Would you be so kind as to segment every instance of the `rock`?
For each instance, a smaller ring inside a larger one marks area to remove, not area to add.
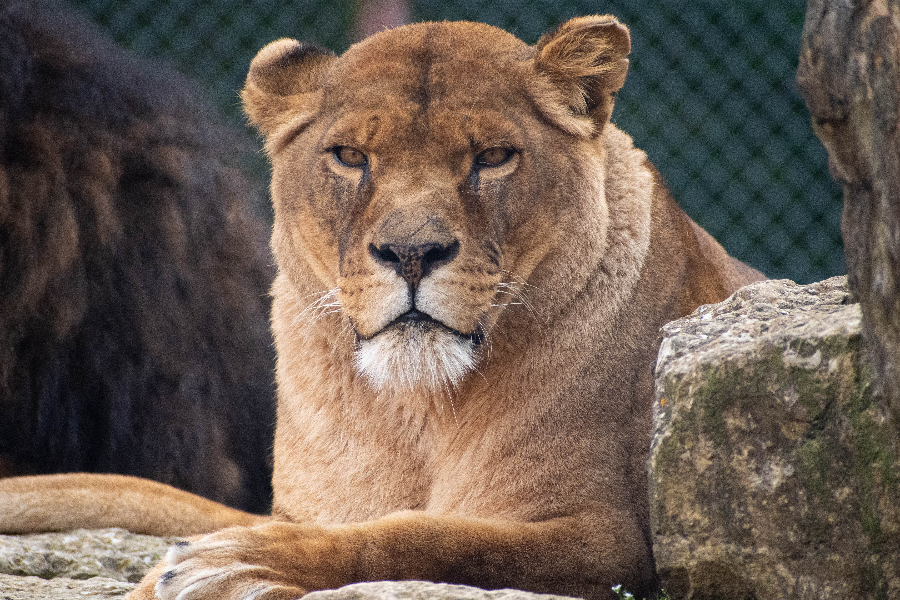
[[[5,600],[83,600],[87,598],[122,598],[136,585],[102,577],[97,577],[86,580],[78,580],[62,577],[49,580],[33,576],[23,577],[0,574],[0,599]]]
[[[136,583],[164,556],[167,549],[178,538],[160,538],[133,534],[121,529],[104,529],[14,536],[0,536],[0,573],[21,576],[34,576],[44,579],[61,577],[78,580],[85,580],[95,577],[103,577],[122,582]]]
[[[784,280],[751,284],[720,304],[700,307],[692,316],[665,325],[656,370],[656,402],[650,461],[650,500],[656,562],[666,589],[676,599],[900,599],[900,462],[892,445],[889,419],[871,395],[871,371],[861,359],[860,307],[850,303],[845,278],[840,277],[803,287]]]
[[[350,585],[334,590],[317,591],[304,596],[304,600],[505,600],[562,600],[567,597],[538,594],[509,589],[489,591],[468,586],[443,584],[419,581],[388,582],[369,582]]]
[[[893,413],[895,439],[900,440],[900,212],[897,199],[900,194],[900,132],[897,109],[900,104],[900,21],[896,18],[900,5],[897,0],[866,1],[860,0],[808,0],[796,79],[810,112],[813,130],[828,151],[831,174],[844,190],[844,207],[841,226],[850,286],[862,308],[863,335],[875,374],[876,392]]]
[[[15,536],[0,536],[0,600],[83,600],[87,598],[119,598],[125,596],[154,564],[164,556],[166,550],[176,539],[136,535],[120,529],[104,529]]]

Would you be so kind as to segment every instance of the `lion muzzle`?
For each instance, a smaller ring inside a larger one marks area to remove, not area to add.
[[[434,303],[434,285],[422,285],[437,271],[450,267],[460,254],[461,242],[441,215],[406,206],[389,212],[376,227],[368,246],[369,257],[378,267],[392,270],[401,279],[395,285],[407,285],[407,295],[401,313],[373,335],[359,336],[355,361],[357,370],[378,390],[386,388],[444,390],[455,387],[464,376],[474,369],[481,335],[460,331],[425,308]]]

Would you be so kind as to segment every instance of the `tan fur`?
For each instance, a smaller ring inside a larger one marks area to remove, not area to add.
[[[154,535],[189,535],[209,532],[221,527],[221,523],[256,525],[269,520],[265,517],[243,512],[161,483],[134,477],[116,475],[78,473],[16,477],[0,481],[3,533],[26,533],[36,531],[63,531],[88,526],[96,528],[119,527],[138,532],[147,531],[146,500],[151,496],[157,508],[154,512],[157,525],[151,530]],[[48,514],[46,506],[79,506],[77,511],[61,510]]]
[[[649,446],[653,364],[659,327],[702,304],[722,300],[739,286],[763,275],[733,260],[677,207],[642,151],[608,121],[614,92],[622,85],[630,44],[626,28],[610,17],[582,17],[565,24],[532,47],[493,27],[469,23],[428,23],[386,31],[363,41],[338,58],[284,39],[262,50],[252,64],[243,96],[250,120],[264,133],[273,168],[272,192],[276,216],[272,243],[280,271],[273,288],[279,403],[275,448],[273,523],[228,529],[175,548],[130,598],[163,598],[291,599],[311,590],[367,580],[412,578],[606,598],[619,582],[636,594],[652,594],[656,584],[649,527],[644,464]],[[422,373],[456,351],[470,354],[473,366],[456,375]],[[376,377],[360,364],[360,352],[392,352]]]

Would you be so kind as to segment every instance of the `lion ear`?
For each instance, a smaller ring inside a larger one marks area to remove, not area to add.
[[[314,45],[301,43],[291,39],[280,39],[265,46],[252,61],[244,88],[241,93],[245,112],[251,123],[263,134],[270,137],[285,124],[313,117],[321,100],[321,77],[332,61],[336,59],[335,55]]]
[[[534,61],[537,77],[534,96],[541,109],[558,125],[576,135],[586,136],[599,134],[611,117],[614,95],[624,84],[629,62],[626,57],[630,51],[630,37],[628,29],[611,16],[589,16],[572,19],[541,37],[535,47],[536,54]]]

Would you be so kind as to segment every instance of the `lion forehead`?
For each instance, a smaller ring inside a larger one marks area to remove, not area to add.
[[[465,99],[469,104],[500,109],[521,104],[524,96],[523,78],[527,72],[524,61],[533,53],[531,48],[506,32],[490,27],[474,27],[468,23],[428,23],[408,26],[384,32],[351,47],[331,69],[325,81],[325,105],[367,107],[384,106],[385,99],[408,112],[425,111],[432,107],[459,104]]]

